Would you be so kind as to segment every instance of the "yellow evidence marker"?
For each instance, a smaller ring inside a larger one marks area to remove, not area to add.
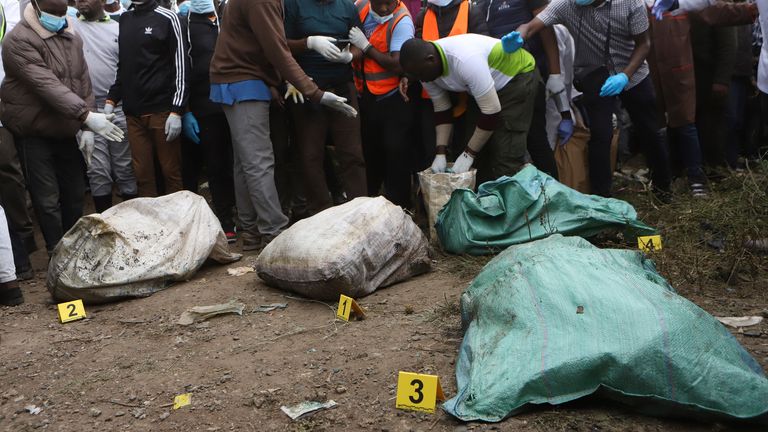
[[[174,400],[173,409],[175,410],[191,404],[191,393],[184,393],[186,394],[182,394],[175,396]]]
[[[365,319],[365,315],[363,309],[357,304],[355,300],[349,297],[342,294],[340,295],[339,304],[337,309],[337,313],[336,317],[345,321],[349,321],[350,314],[354,313],[356,315],[361,319]]]
[[[82,319],[86,318],[86,314],[82,300],[77,300],[68,302],[57,304],[58,312],[61,323],[65,323]]]
[[[657,251],[662,249],[662,240],[660,235],[653,235],[649,236],[644,236],[638,237],[638,248],[644,252],[652,252]]]
[[[396,408],[399,409],[416,411],[428,413],[434,413],[437,401],[444,401],[445,397],[439,381],[439,376],[433,375],[419,374],[399,371],[396,399]]]

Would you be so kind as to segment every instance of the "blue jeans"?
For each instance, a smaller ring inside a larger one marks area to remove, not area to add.
[[[689,181],[701,183],[705,180],[702,165],[702,158],[697,127],[693,122],[684,126],[668,129],[670,133],[674,135],[675,141],[679,148],[679,152],[687,173]]]

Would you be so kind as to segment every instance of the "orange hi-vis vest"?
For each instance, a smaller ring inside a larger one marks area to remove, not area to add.
[[[469,14],[470,7],[469,0],[463,0],[460,5],[455,21],[447,37],[459,35],[468,34]],[[440,38],[436,14],[432,8],[426,8],[422,28],[422,39],[426,41],[434,41]],[[459,103],[453,108],[453,117],[458,118],[466,111],[467,105],[467,94],[462,92],[459,96]],[[429,99],[429,95],[423,88],[420,96],[424,99]]]
[[[384,95],[397,88],[400,80],[399,75],[382,67],[379,63],[365,55],[361,61],[355,61],[353,65],[354,79],[358,92],[362,93],[365,87],[373,95]],[[372,47],[383,53],[388,53],[393,31],[396,25],[405,17],[410,15],[405,5],[401,2],[393,13],[392,19],[376,27],[369,38]],[[369,0],[358,0],[355,4],[359,14],[360,22],[364,23],[370,11],[370,5]]]

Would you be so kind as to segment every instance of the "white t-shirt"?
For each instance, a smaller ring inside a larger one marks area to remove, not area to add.
[[[477,34],[464,34],[440,39],[434,42],[440,53],[444,68],[443,75],[432,82],[424,83],[424,87],[433,100],[447,95],[447,91],[454,92],[467,92],[475,98],[481,97],[493,89],[500,90],[519,73],[529,72],[535,68],[535,61],[530,53],[521,49],[512,54],[505,54],[501,47],[501,40]]]

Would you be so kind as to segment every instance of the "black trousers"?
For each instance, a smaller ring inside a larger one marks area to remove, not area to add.
[[[397,92],[383,99],[366,92],[360,98],[360,110],[363,150],[367,171],[368,195],[373,196],[379,195],[383,185],[385,197],[390,201],[404,208],[411,208],[411,175],[414,153],[412,126],[416,113],[414,104],[406,103]]]
[[[618,97],[629,114],[647,159],[653,182],[655,186],[664,190],[669,189],[670,179],[669,152],[664,134],[659,128],[658,113],[654,91],[650,76],[646,78],[634,87],[621,93]],[[589,143],[589,154],[590,180],[593,194],[607,197],[610,196],[612,179],[610,152],[610,147],[613,134],[612,116],[616,105],[616,97],[603,97],[585,94],[581,99],[587,114],[591,135]]]
[[[232,146],[230,132],[226,117],[222,112],[197,118],[200,130],[200,144],[196,144],[186,139],[182,141],[182,182],[185,189],[197,193],[203,166],[207,166],[208,179],[214,210],[225,232],[232,231],[234,227],[233,209],[235,205]]]
[[[20,159],[35,212],[45,240],[47,252],[51,253],[66,231],[70,229],[82,215],[85,192],[85,165],[75,138],[57,139],[34,137],[17,137],[16,141]]]
[[[558,180],[558,172],[553,150],[550,146],[546,129],[546,101],[545,86],[543,81],[539,81],[537,89],[530,128],[528,132],[527,143],[527,149],[533,163],[539,170],[544,172]]]

